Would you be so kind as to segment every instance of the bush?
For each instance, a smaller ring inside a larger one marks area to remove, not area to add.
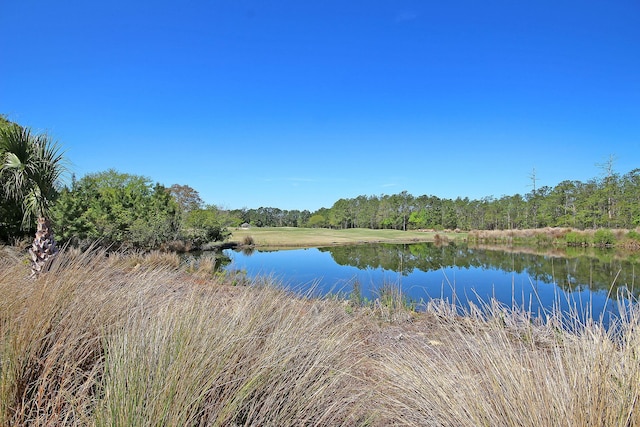
[[[535,235],[535,237],[536,245],[541,246],[549,246],[553,244],[553,237],[543,232],[544,233],[539,233]]]
[[[607,229],[600,229],[595,232],[594,237],[594,244],[598,246],[610,246],[614,245],[616,240],[614,234],[611,230]]]
[[[574,231],[569,231],[565,236],[567,246],[588,246],[590,243],[589,237],[587,234]]]
[[[192,242],[197,246],[217,241],[224,241],[231,234],[224,225],[219,211],[214,207],[207,207],[207,209],[196,209],[189,212],[185,222],[185,227],[183,231],[184,237]]]
[[[626,238],[639,242],[640,242],[640,233],[634,230],[632,230],[627,233]]]
[[[179,216],[178,205],[162,185],[153,183],[145,177],[121,173],[114,170],[87,175],[78,181],[74,181],[71,188],[63,189],[51,213],[58,239],[62,243],[69,243],[77,245],[98,240],[106,246],[130,248],[153,249],[178,237],[179,227]]]

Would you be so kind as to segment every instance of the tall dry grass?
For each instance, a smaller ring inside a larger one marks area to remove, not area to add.
[[[424,313],[389,313],[406,309],[406,304],[384,301],[356,310],[337,300],[300,298],[272,285],[227,286],[219,276],[190,273],[172,256],[157,253],[108,256],[101,251],[61,255],[51,271],[34,281],[28,278],[29,270],[12,256],[0,256],[0,425],[165,426],[226,426],[243,425],[278,426],[323,425],[490,426],[639,426],[640,368],[640,310],[631,307],[621,322],[607,330],[594,321],[585,325],[574,319],[572,333],[559,327],[562,320],[557,313],[538,321],[522,310],[503,307],[494,302],[461,315],[459,309],[441,301],[432,302]]]
[[[396,420],[398,425],[450,426],[640,426],[640,412],[638,406],[640,394],[640,337],[637,311],[615,330],[608,331],[594,323],[572,334],[559,330],[553,318],[543,325],[534,326],[522,312],[495,307],[477,312],[468,312],[461,320],[447,307],[432,311],[441,313],[432,320],[410,328],[381,346],[377,362],[378,383],[384,392],[390,418]]]
[[[593,237],[594,230],[584,230],[578,231],[565,227],[543,227],[545,228],[529,229],[491,230],[473,230],[468,233],[468,240],[472,242],[487,243],[493,242],[506,243],[513,243],[521,241],[533,240],[537,238],[544,243],[550,243],[561,241],[569,232],[574,231]]]
[[[28,279],[28,269],[12,260],[3,260],[0,276],[1,307],[0,330],[0,420],[3,425],[101,425],[105,426],[270,425],[323,425],[360,424],[369,416],[363,406],[373,393],[359,379],[361,356],[361,324],[346,313],[339,302],[299,299],[276,287],[230,287],[183,273],[168,259],[168,265],[159,266],[157,253],[145,260],[138,255],[108,257],[102,252],[67,256],[63,254],[50,272],[34,281]]]

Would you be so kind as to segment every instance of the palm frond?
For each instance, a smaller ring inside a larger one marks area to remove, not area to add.
[[[0,178],[3,185],[2,189],[5,196],[21,204],[23,208],[23,227],[28,227],[34,215],[39,216],[46,216],[53,200],[57,196],[59,186],[62,176],[67,170],[64,160],[63,153],[58,144],[45,134],[33,135],[29,129],[15,126],[0,130]]]
[[[34,150],[34,145],[33,143],[35,139],[31,133],[30,129],[17,126],[12,126],[0,129],[0,153],[12,153],[24,163],[26,159],[30,158]]]
[[[22,228],[28,228],[32,223],[33,216],[40,217],[43,211],[42,207],[40,206],[42,202],[39,190],[37,186],[33,186],[23,199],[24,215],[23,214]]]

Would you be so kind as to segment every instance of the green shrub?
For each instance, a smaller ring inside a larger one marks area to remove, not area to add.
[[[553,237],[545,233],[537,233],[535,236],[535,240],[537,245],[540,246],[549,246],[553,244]]]
[[[632,230],[628,232],[626,236],[628,239],[640,242],[640,233],[634,230]]]
[[[74,181],[71,188],[63,189],[51,213],[57,237],[62,244],[68,242],[82,246],[82,242],[90,242],[98,240],[106,246],[130,248],[154,249],[177,238],[179,231],[179,209],[177,203],[161,184],[155,184],[145,177],[109,170],[104,172],[89,174],[78,181]]]
[[[574,231],[569,231],[565,236],[567,246],[588,246],[590,243],[589,237],[587,234]]]
[[[184,236],[198,246],[208,243],[218,241],[223,241],[227,239],[230,233],[222,221],[222,217],[218,209],[214,206],[210,206],[205,209],[195,209],[189,212],[186,218],[185,225],[183,232]]]
[[[614,234],[611,230],[607,229],[598,229],[594,235],[594,244],[598,246],[610,246],[614,244],[616,239]]]

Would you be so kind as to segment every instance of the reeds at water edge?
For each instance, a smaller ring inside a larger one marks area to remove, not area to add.
[[[444,301],[432,301],[422,313],[411,312],[405,304],[386,301],[370,307],[347,307],[348,302],[327,298],[307,298],[287,291],[277,284],[248,283],[231,286],[224,276],[208,273],[206,268],[190,267],[169,253],[115,255],[93,250],[81,253],[63,252],[50,271],[35,280],[29,279],[28,268],[11,256],[0,256],[0,425],[165,426],[303,425],[508,426],[640,426],[640,331],[640,311],[635,304],[626,307],[620,322],[607,329],[597,321],[580,321],[582,327],[563,329],[555,316],[536,321],[520,307],[504,307],[494,301],[462,311]],[[388,310],[407,311],[394,317]]]

